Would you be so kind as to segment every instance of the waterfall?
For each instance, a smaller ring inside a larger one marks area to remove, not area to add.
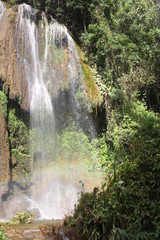
[[[22,41],[24,45],[20,57],[20,49],[17,49],[17,53],[18,53],[25,70],[25,74],[28,85],[28,94],[31,120],[30,121],[34,136],[34,141],[36,146],[37,154],[41,155],[41,159],[44,163],[47,153],[49,141],[54,145],[55,126],[54,113],[54,107],[52,103],[51,97],[49,94],[49,90],[47,86],[50,80],[48,78],[46,83],[45,80],[45,72],[43,69],[47,63],[46,64],[46,59],[42,61],[40,59],[39,44],[38,37],[39,31],[35,21],[36,21],[36,16],[37,10],[32,9],[29,5],[24,4],[19,6],[18,16],[17,23],[17,28]],[[47,56],[48,49],[47,44],[43,55]],[[17,47],[19,47],[19,42],[17,42]]]
[[[5,5],[1,0],[0,3],[0,18],[1,18],[3,14],[6,9]]]
[[[27,83],[29,111],[30,115],[30,163],[32,171],[30,178],[31,186],[27,192],[15,197],[11,199],[13,206],[19,204],[21,211],[24,208],[38,211],[38,217],[47,219],[58,218],[62,218],[72,210],[78,198],[78,193],[81,189],[79,182],[85,182],[89,187],[94,186],[95,176],[89,176],[88,168],[92,165],[96,158],[89,139],[94,139],[96,136],[96,130],[91,116],[88,110],[89,99],[87,98],[85,82],[78,52],[74,42],[67,30],[64,26],[51,17],[47,19],[46,15],[26,4],[21,4],[18,8],[18,12],[16,24],[16,35],[17,67],[20,77],[24,77]]]

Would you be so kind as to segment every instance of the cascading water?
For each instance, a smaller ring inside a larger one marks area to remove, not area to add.
[[[41,159],[41,163],[44,163],[49,153],[48,150],[48,145],[52,144],[53,149],[54,148],[55,132],[55,126],[54,107],[52,103],[51,97],[49,94],[48,88],[49,78],[45,83],[45,70],[47,62],[47,59],[40,61],[39,43],[38,38],[39,30],[35,22],[36,20],[36,15],[37,11],[33,9],[29,6],[24,4],[19,7],[17,23],[17,31],[18,31],[24,46],[21,50],[21,56],[20,53],[20,49],[17,49],[18,58],[23,62],[26,78],[28,85],[28,91],[30,111],[31,120],[30,121],[33,132],[33,140],[36,147],[36,154],[38,154]],[[46,59],[47,53],[48,49],[46,43],[46,47],[44,53]],[[17,48],[19,47],[19,43],[17,40]]]
[[[0,19],[6,9],[5,4],[4,3],[0,1]]]
[[[18,15],[16,25],[17,70],[19,68],[19,76],[25,75],[28,88],[28,97],[30,117],[30,163],[32,170],[30,181],[32,185],[26,193],[12,198],[12,206],[19,204],[20,210],[27,209],[36,209],[40,218],[52,219],[53,218],[62,218],[72,210],[77,200],[78,193],[81,189],[78,181],[82,181],[89,185],[94,182],[92,177],[87,176],[83,169],[83,164],[89,160],[94,162],[95,158],[88,139],[85,134],[87,134],[92,140],[96,135],[95,128],[91,117],[88,111],[85,83],[81,67],[79,56],[73,40],[65,27],[52,18],[48,20],[44,13],[40,13],[26,4],[21,4],[18,9]]]

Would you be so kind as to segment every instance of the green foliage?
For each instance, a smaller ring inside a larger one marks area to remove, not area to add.
[[[113,150],[116,154],[119,159],[127,156],[130,157],[139,157],[139,158],[148,156],[153,157],[159,151],[157,146],[160,146],[160,120],[159,115],[151,111],[148,111],[146,107],[142,103],[138,102],[133,102],[129,109],[124,116],[117,114],[118,110],[114,111],[114,117],[109,121],[108,128],[108,140],[113,147]]]
[[[140,91],[140,96],[146,98],[147,104],[152,104],[154,108],[158,109],[159,99],[159,71],[158,65],[160,53],[159,50],[159,21],[157,7],[152,1],[135,1],[131,0],[129,1],[101,1],[98,7],[95,3],[95,10],[93,13],[94,21],[92,20],[88,27],[87,32],[82,34],[81,40],[85,51],[89,57],[90,62],[97,67],[103,78],[103,81],[110,87],[115,88],[117,92],[119,88],[119,82],[124,80],[124,76],[126,75],[127,79],[132,79],[136,75],[133,73],[143,74],[144,87],[139,80],[139,76],[136,77],[137,81],[136,90]],[[130,89],[126,88],[129,93]]]
[[[95,151],[101,167],[105,167],[106,170],[107,168],[106,164],[107,165],[111,163],[111,160],[109,150],[107,143],[105,134],[102,134],[102,136],[97,138],[96,139],[92,141],[92,143],[94,150]]]
[[[160,228],[159,230],[160,222],[159,215],[160,205],[159,196],[158,198],[160,187],[158,182],[159,180],[159,160],[158,158],[151,161],[147,158],[142,161],[136,159],[131,161],[126,161],[117,168],[115,178],[109,181],[107,188],[103,184],[101,190],[95,189],[90,193],[82,194],[77,207],[76,206],[74,217],[76,221],[76,224],[81,232],[85,233],[86,239],[125,239],[129,240],[144,239],[151,239],[158,240],[160,236]]]
[[[8,238],[6,233],[5,230],[0,230],[0,240],[9,240],[9,238]]]
[[[6,94],[2,91],[0,91],[0,102],[2,106],[2,109],[5,120],[7,117],[7,104],[8,102]]]
[[[77,16],[80,20],[80,21],[82,24],[84,32],[86,32],[87,23],[89,12],[90,5],[90,1],[88,0],[87,1],[81,0],[77,1],[79,0],[67,0],[67,4],[66,5],[69,11],[70,10],[72,13],[72,19],[75,19]]]
[[[9,139],[11,143],[11,147],[12,149],[15,148],[20,152],[23,153],[27,153],[27,146],[28,140],[27,142],[28,136],[28,131],[26,126],[22,119],[21,119],[18,117],[16,115],[15,109],[10,109],[9,112],[8,123],[9,135]]]
[[[124,71],[128,71],[130,67],[140,63],[144,58],[148,61],[152,61],[154,54],[158,52],[157,45],[157,38],[159,31],[157,25],[158,21],[157,16],[157,11],[155,5],[150,2],[148,5],[145,1],[136,2],[130,1],[117,1],[117,3],[114,2],[110,7],[110,20],[105,14],[105,9],[107,4],[104,0],[103,6],[101,6],[102,16],[99,20],[100,23],[89,24],[87,35],[83,35],[90,45],[89,46],[90,50],[96,54],[95,59],[96,63],[102,67],[102,60],[104,60],[104,67],[108,60],[109,62],[110,68],[115,67],[115,73],[118,77]],[[150,45],[152,41],[152,45]],[[113,16],[112,11],[114,14]],[[98,18],[100,17],[96,16]]]
[[[74,219],[79,230],[85,235],[86,239],[117,239],[131,240],[142,239],[160,239],[160,221],[159,214],[160,204],[158,196],[160,192],[159,178],[160,134],[160,121],[159,114],[147,109],[151,106],[157,111],[159,108],[159,79],[157,65],[159,61],[158,22],[158,16],[156,7],[153,2],[141,1],[101,1],[98,6],[95,4],[94,18],[89,25],[87,32],[82,34],[81,38],[85,52],[86,52],[92,65],[96,66],[98,71],[102,76],[103,80],[107,88],[105,95],[105,104],[107,112],[107,130],[104,143],[100,141],[97,149],[102,150],[101,161],[103,166],[107,171],[107,179],[101,190],[97,189],[90,193],[83,194],[83,193],[75,210]]]
[[[8,122],[7,124],[8,128],[9,135],[8,136],[10,144],[10,151],[12,158],[12,168],[16,166],[18,170],[18,174],[22,174],[23,173],[25,177],[26,175],[26,174],[30,172],[30,163],[29,148],[28,150],[29,144],[29,133],[28,128],[25,124],[16,111],[15,107],[14,109],[9,109]]]
[[[20,2],[16,0],[8,0],[7,2],[12,5],[14,5]]]
[[[26,174],[30,172],[30,158],[29,154],[23,153],[16,149],[11,149],[12,159],[12,166],[17,166],[21,167],[18,169],[23,169],[21,170],[25,177],[26,176],[28,175]],[[19,173],[20,175],[20,172]]]
[[[75,210],[74,219],[79,230],[85,235],[86,239],[124,239],[128,240],[145,239],[149,240],[151,239],[158,240],[160,236],[160,220],[159,216],[160,204],[159,198],[160,188],[160,183],[159,172],[160,166],[159,162],[160,158],[160,120],[159,115],[154,113],[153,111],[149,111],[145,105],[139,101],[131,101],[127,105],[123,105],[123,115],[121,112],[121,108],[117,107],[112,113],[112,117],[108,120],[107,135],[103,141],[101,138],[99,149],[102,149],[102,162],[107,171],[107,179],[100,189],[95,188],[91,193],[82,194],[78,204]]]
[[[4,115],[6,122],[7,127],[9,144],[10,148],[10,153],[12,157],[12,167],[17,166],[17,165],[22,167],[22,168],[25,173],[29,171],[27,166],[29,166],[27,162],[29,162],[28,147],[28,138],[29,140],[28,133],[28,129],[24,122],[20,117],[18,111],[18,105],[17,108],[10,109],[10,101],[7,97],[7,93],[9,92],[8,86],[7,85],[3,85],[3,91],[0,91],[0,102],[2,106],[3,115]],[[20,105],[21,99],[19,96],[18,101],[19,107]]]
[[[19,212],[10,220],[9,225],[15,225],[20,224],[31,223],[33,222],[35,217],[34,213],[31,212],[31,211],[28,211],[24,212]]]
[[[65,129],[61,134],[57,136],[57,148],[58,152],[57,157],[62,160],[66,161],[70,164],[72,162],[80,162],[88,165],[90,171],[91,170],[95,170],[98,166],[98,160],[97,162],[98,157],[98,153],[94,145],[94,143],[89,140],[87,135],[80,129],[78,130],[75,123],[73,122],[70,126]]]

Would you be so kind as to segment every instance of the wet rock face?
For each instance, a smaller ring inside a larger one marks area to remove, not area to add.
[[[17,55],[16,36],[18,34],[16,31],[16,18],[17,14],[16,9],[12,8],[14,9],[7,9],[3,14],[0,19],[0,75],[2,76],[5,86],[8,86],[10,90],[9,94],[9,98],[12,99],[20,98],[22,100],[21,105],[24,110],[28,110],[28,101],[27,84],[24,75],[23,67],[20,64],[17,59]]]
[[[21,101],[21,107],[24,111],[28,111],[29,106],[28,101],[27,84],[24,76],[24,72],[23,68],[19,63],[17,56],[16,35],[18,34],[16,31],[16,26],[17,10],[15,6],[11,9],[5,9],[5,5],[0,0],[0,90],[4,90],[7,95],[8,100],[8,104],[13,105],[12,100]],[[8,139],[8,117],[5,118],[3,112],[3,102],[0,98],[0,183],[7,183],[10,179],[11,165],[16,165],[14,158],[12,160],[11,151]]]
[[[0,104],[0,182],[3,183],[7,182],[9,178],[9,146],[7,138],[8,138],[8,134],[6,128],[6,123],[3,115],[1,101]]]
[[[5,183],[8,179],[9,181],[9,148],[8,139],[7,141],[8,136],[6,127],[6,123],[5,118],[3,112],[2,100],[0,98],[0,181],[1,183]],[[3,21],[4,23],[5,19],[2,20],[3,14],[3,13],[5,10],[5,5],[1,2],[0,1],[0,88],[2,88],[2,73],[4,76],[6,71],[5,68],[5,63],[3,63],[4,59],[3,52],[4,54],[5,46],[2,44],[5,43],[6,45],[5,41],[1,41],[3,33],[2,28],[2,23]],[[0,203],[0,216],[2,217],[4,214],[3,208],[1,202]],[[2,188],[0,190],[0,196],[3,193]]]

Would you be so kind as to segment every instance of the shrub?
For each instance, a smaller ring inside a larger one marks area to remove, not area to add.
[[[27,212],[19,212],[10,220],[9,224],[13,225],[20,224],[31,223],[33,222],[35,217],[34,213],[30,211],[25,211]]]
[[[9,238],[8,238],[6,233],[5,230],[0,230],[0,240],[9,240]]]
[[[8,102],[7,97],[3,91],[0,91],[0,101],[2,105],[2,109],[5,120],[7,117],[7,104]]]

